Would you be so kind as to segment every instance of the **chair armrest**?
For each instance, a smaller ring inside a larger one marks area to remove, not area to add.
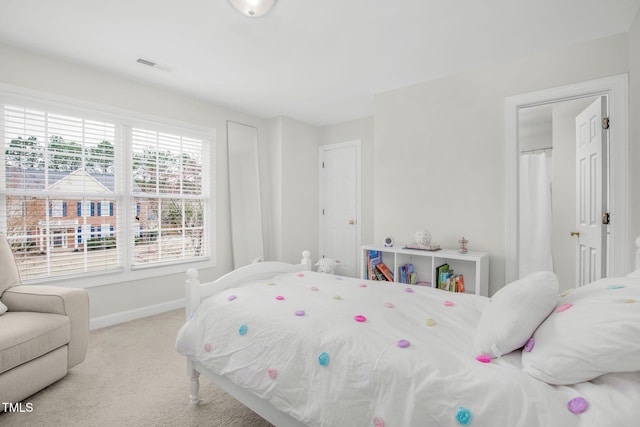
[[[89,300],[88,293],[85,289],[32,285],[19,285],[7,289],[2,295],[2,301],[10,311],[51,313],[68,316],[70,320],[70,338],[68,354],[68,368],[75,366],[84,360],[87,348],[89,327]]]

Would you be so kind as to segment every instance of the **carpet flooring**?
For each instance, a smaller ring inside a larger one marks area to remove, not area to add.
[[[175,351],[175,338],[184,318],[184,310],[178,310],[90,332],[88,351],[85,361],[70,370],[66,377],[23,401],[23,406],[29,401],[34,409],[30,412],[0,413],[0,425],[4,427],[57,426],[71,427],[170,426],[270,427],[270,424],[201,376],[200,396],[203,403],[195,406],[188,404],[189,385],[184,358]]]

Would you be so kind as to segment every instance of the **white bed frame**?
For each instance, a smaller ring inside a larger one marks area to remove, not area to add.
[[[242,267],[227,274],[212,282],[200,283],[197,269],[191,269],[187,270],[186,293],[186,315],[188,320],[196,310],[202,300],[208,296],[216,294],[243,282],[254,280],[268,279],[287,272],[310,271],[312,265],[309,251],[303,251],[300,264],[291,264],[280,262],[259,262]],[[269,402],[238,386],[225,377],[215,374],[194,359],[187,356],[187,373],[190,379],[190,404],[197,405],[200,401],[198,396],[199,388],[199,376],[202,375],[266,420],[278,427],[283,426],[299,427],[304,426],[300,422],[275,408]]]

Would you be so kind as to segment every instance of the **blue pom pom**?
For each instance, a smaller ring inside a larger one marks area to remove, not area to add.
[[[244,335],[246,334],[248,329],[247,325],[244,324],[240,326],[239,330],[239,334],[243,336]]]
[[[472,418],[472,414],[470,410],[464,407],[459,407],[456,414],[456,419],[459,424],[463,425],[467,425],[471,422]]]
[[[318,361],[319,359],[319,364],[322,366],[328,366],[329,364],[330,358],[328,353],[324,352],[322,352],[319,356]]]

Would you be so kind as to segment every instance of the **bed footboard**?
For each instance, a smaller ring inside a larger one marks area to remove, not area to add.
[[[259,262],[245,266],[230,272],[212,282],[200,283],[197,269],[188,269],[185,293],[186,299],[186,312],[187,320],[194,314],[200,303],[205,298],[248,281],[266,279],[285,273],[304,271],[312,270],[312,264],[310,252],[306,250],[302,252],[302,258],[300,264],[292,264],[280,262]],[[201,373],[217,385],[264,418],[277,425],[301,425],[292,418],[275,410],[268,402],[261,400],[256,396],[240,388],[224,377],[206,371],[204,367],[191,358],[187,358],[187,374],[189,378],[190,404],[196,405],[200,402],[199,393],[199,381]]]

